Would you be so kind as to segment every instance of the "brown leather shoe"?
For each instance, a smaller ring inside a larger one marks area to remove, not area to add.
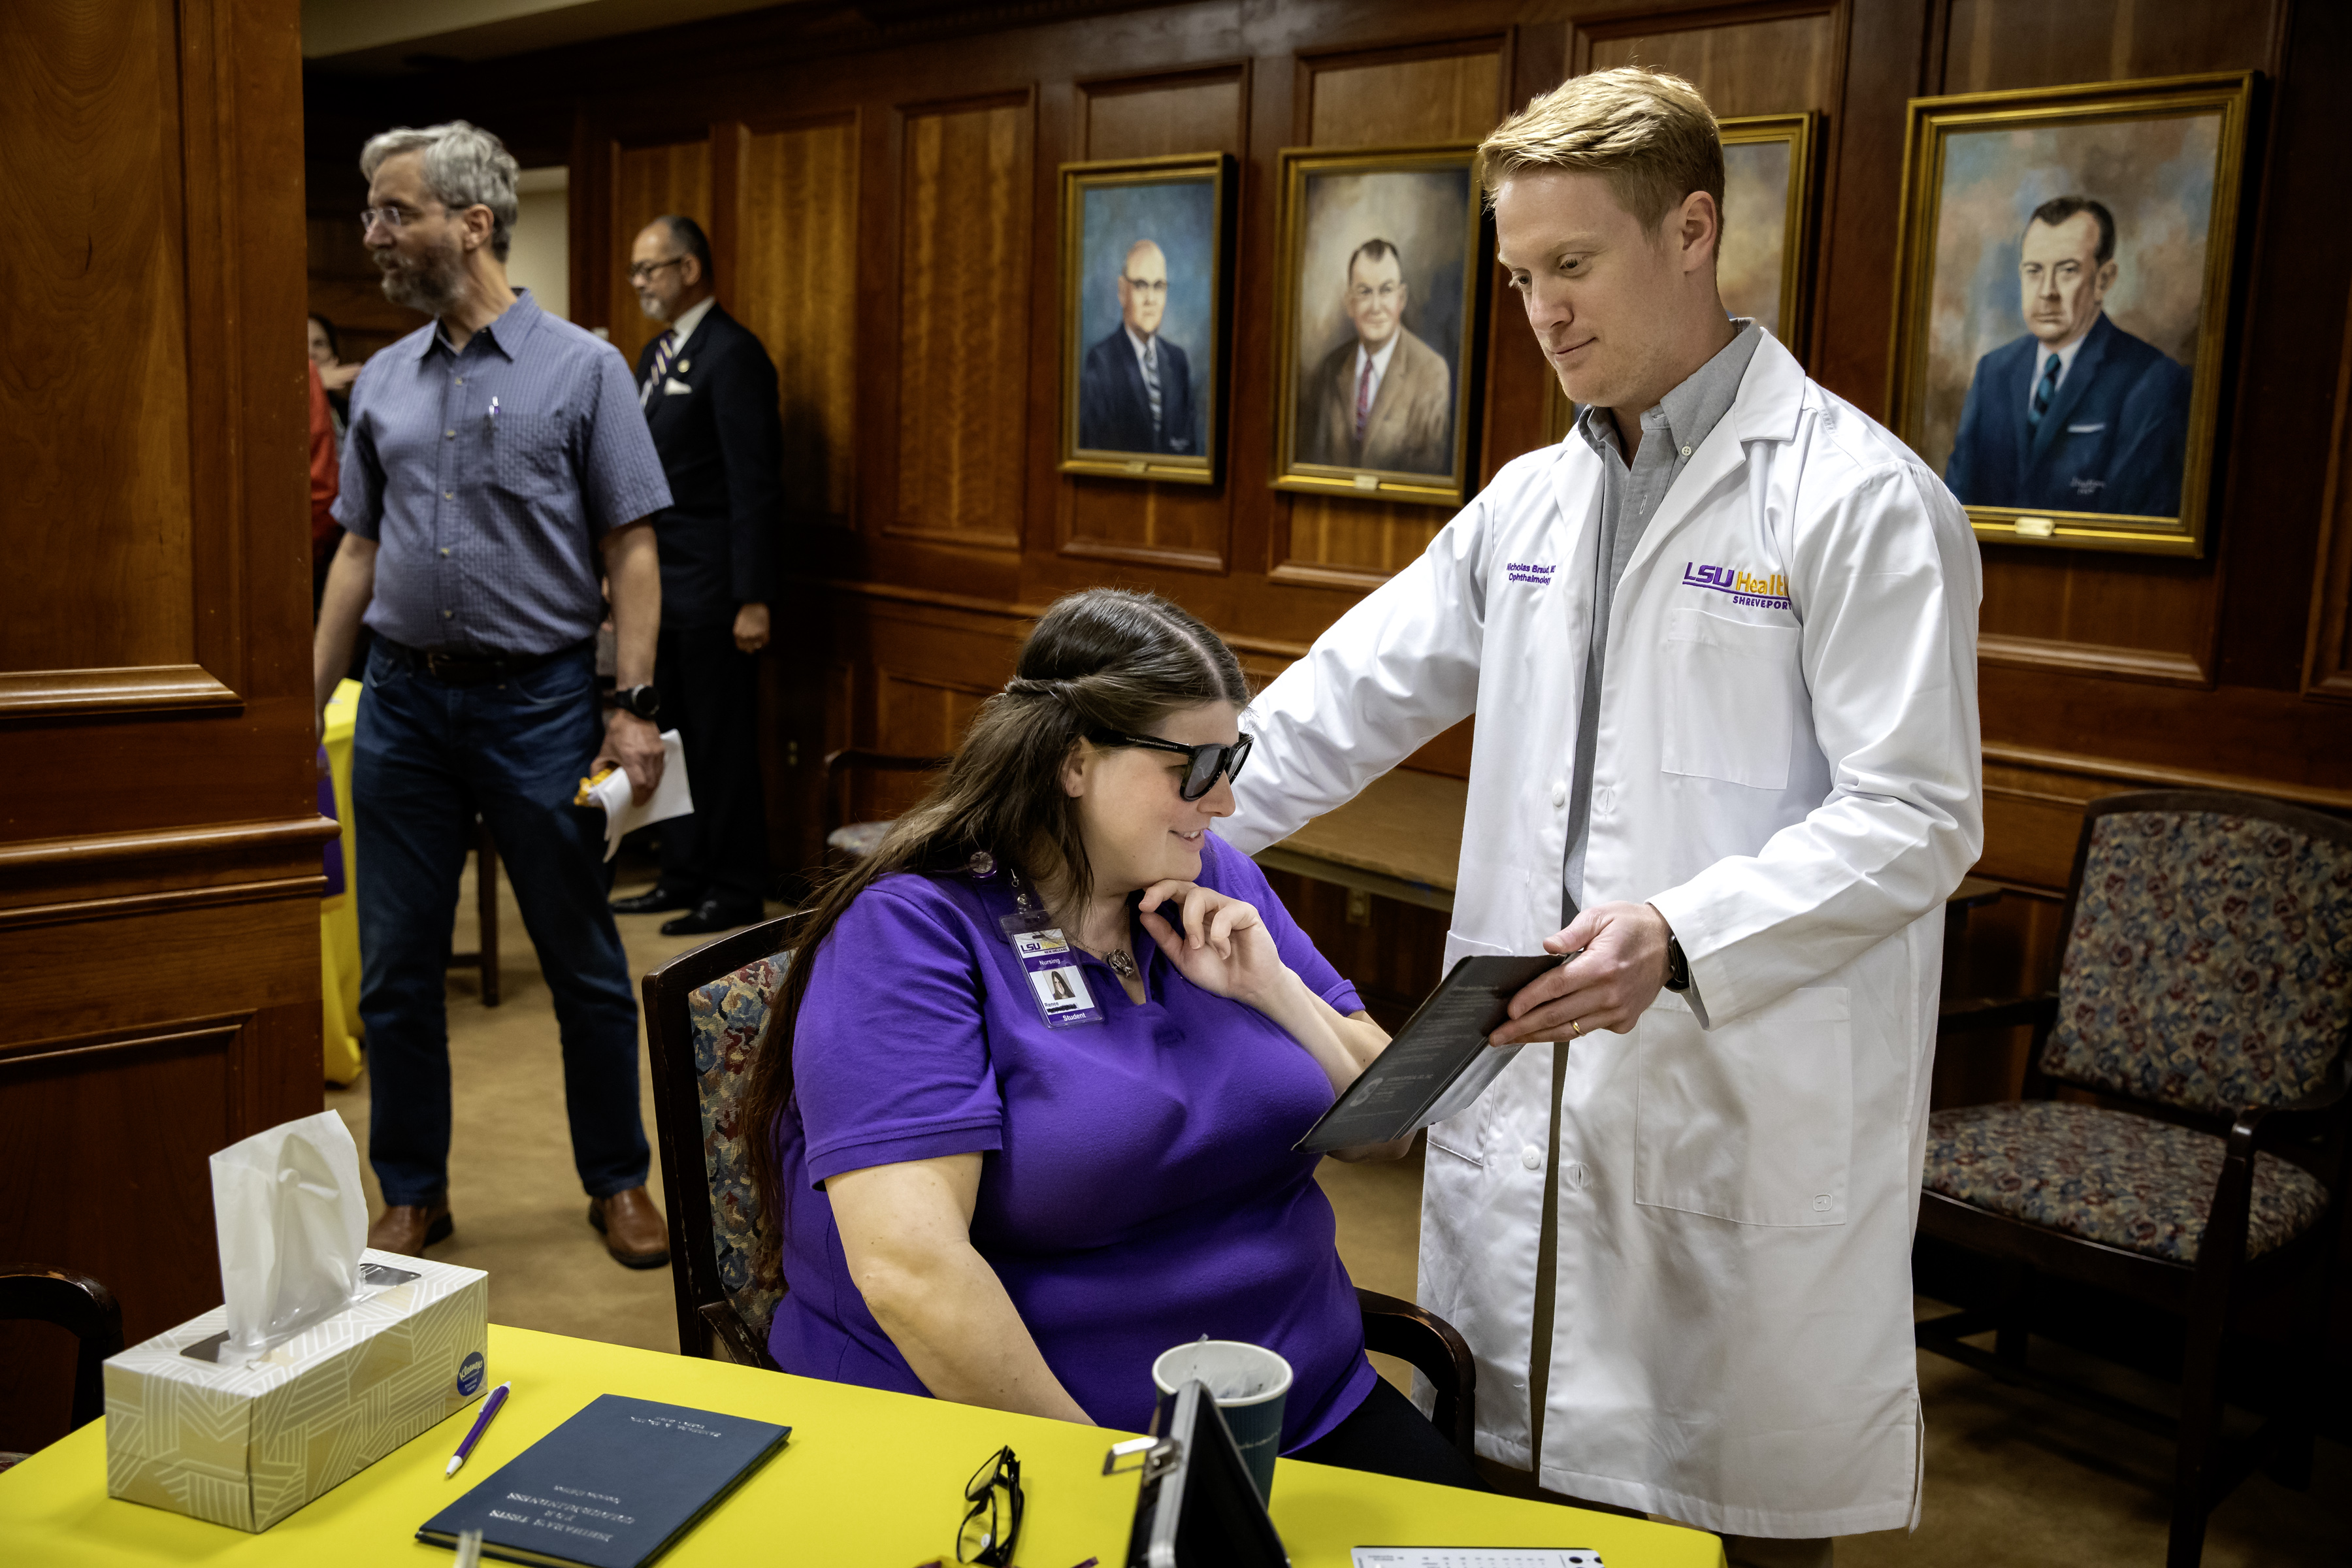
[[[425,1205],[388,1205],[370,1227],[366,1245],[372,1249],[410,1256],[421,1256],[426,1247],[446,1239],[453,1232],[453,1222],[446,1194]]]
[[[652,1268],[667,1265],[669,1256],[666,1217],[651,1202],[646,1188],[642,1185],[608,1197],[592,1200],[588,1215],[590,1224],[604,1236],[606,1247],[615,1260],[631,1268]]]

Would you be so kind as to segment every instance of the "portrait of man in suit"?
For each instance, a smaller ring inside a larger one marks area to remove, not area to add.
[[[2102,307],[2119,273],[2115,218],[2104,203],[2083,195],[2061,195],[2036,208],[2023,233],[2019,265],[2021,307],[2027,332],[1980,357],[1969,387],[1944,477],[1963,503],[2009,508],[2164,517],[2179,514],[2192,379],[2188,369],[2158,347],[2116,326]]]
[[[1453,383],[1447,360],[1403,324],[1411,296],[1402,255],[1391,241],[1374,237],[1357,246],[1347,261],[1343,307],[1353,331],[1310,370],[1299,389],[1297,454],[1299,462],[1360,469],[1449,475],[1453,468]]]
[[[1121,318],[1118,328],[1087,350],[1079,375],[1078,446],[1087,449],[1197,456],[1202,451],[1189,359],[1184,350],[1160,334],[1168,302],[1170,282],[1167,260],[1161,247],[1150,238],[1136,239],[1126,251],[1117,280]]]

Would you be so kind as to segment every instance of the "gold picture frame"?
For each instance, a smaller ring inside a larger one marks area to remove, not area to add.
[[[1727,165],[1717,277],[1730,314],[1755,319],[1802,361],[1806,356],[1813,266],[1819,114],[1807,112],[1727,118],[1717,121]],[[1750,228],[1739,216],[1749,189],[1776,179],[1780,186],[1779,222]],[[1546,427],[1553,443],[1564,438],[1574,425],[1575,406],[1559,389],[1555,376],[1547,386]],[[1767,154],[1760,166],[1743,168],[1759,152]],[[1769,237],[1759,243],[1749,237],[1760,233]]]
[[[1060,473],[1212,486],[1221,478],[1229,334],[1234,157],[1211,153],[1061,165],[1062,290]],[[1127,279],[1139,251],[1146,271],[1159,274],[1134,290]],[[1141,367],[1148,342],[1153,387]],[[1149,329],[1136,336],[1139,311]]]
[[[1490,241],[1474,167],[1475,142],[1281,151],[1276,292],[1275,487],[1281,489],[1459,506],[1470,489]],[[1343,398],[1332,389],[1381,313],[1388,315],[1385,363],[1363,424],[1326,405]],[[1360,260],[1367,272],[1391,269],[1395,305],[1370,304],[1361,322],[1348,301]]]
[[[2243,174],[2259,72],[2238,72],[1912,100],[1906,127],[1887,422],[1959,495],[1979,541],[2195,557],[2204,553]],[[2060,224],[2082,240],[2079,258],[2059,255]],[[2028,276],[2049,300],[2026,319]],[[2046,262],[2023,248],[2039,227]],[[2042,213],[2076,208],[2053,224]]]

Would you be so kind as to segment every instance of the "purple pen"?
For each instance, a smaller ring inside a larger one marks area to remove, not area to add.
[[[511,1386],[511,1381],[499,1384],[488,1395],[481,1410],[469,1430],[458,1446],[445,1472],[445,1479],[453,1477],[466,1461],[509,1396]]]

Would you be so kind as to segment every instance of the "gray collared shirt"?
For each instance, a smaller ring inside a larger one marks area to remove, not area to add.
[[[1604,477],[1590,640],[1577,741],[1563,879],[1563,926],[1581,906],[1602,679],[1613,598],[1622,575],[1647,525],[1694,454],[1731,407],[1762,334],[1752,320],[1740,319],[1733,341],[1641,416],[1642,440],[1632,465],[1626,463],[1615,422],[1605,411],[1588,405],[1579,413],[1575,429],[1601,459]]]
[[[601,617],[599,542],[606,532],[669,507],[672,498],[627,366],[613,345],[542,311],[524,289],[514,303],[455,352],[434,321],[375,355],[354,385],[334,517],[349,532],[378,542],[373,596],[364,620],[378,634],[414,647],[470,652],[549,653],[592,638]]]

